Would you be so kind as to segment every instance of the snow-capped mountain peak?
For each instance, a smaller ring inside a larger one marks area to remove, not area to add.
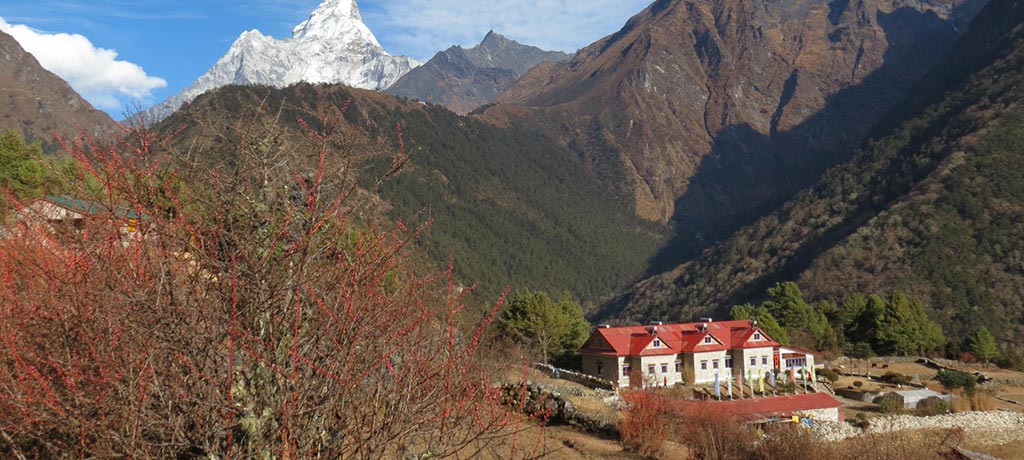
[[[391,56],[384,50],[368,27],[363,23],[355,0],[323,0],[306,21],[295,27],[291,38],[276,39],[254,30],[243,32],[221,59],[202,76],[181,93],[148,110],[145,117],[148,122],[159,121],[204,92],[230,84],[258,84],[281,87],[303,81],[314,83],[340,83],[359,88],[381,90],[388,87],[420,63],[406,56]]]
[[[293,29],[293,39],[330,39],[351,42],[357,41],[366,42],[378,47],[380,46],[370,29],[363,23],[358,6],[354,0],[325,0],[312,13],[309,19],[300,24]]]

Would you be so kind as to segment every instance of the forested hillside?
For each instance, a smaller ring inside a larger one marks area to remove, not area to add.
[[[514,128],[502,129],[459,116],[443,108],[404,101],[388,95],[338,86],[297,85],[281,90],[262,87],[226,87],[203,96],[157,127],[168,132],[183,129],[175,143],[193,150],[197,158],[222,155],[217,143],[195,142],[218,130],[213,120],[239,120],[254,126],[276,118],[286,133],[296,134],[300,117],[311,124],[318,123],[320,113],[332,113],[349,102],[343,129],[350,144],[347,148],[361,169],[357,179],[365,200],[374,200],[367,209],[389,220],[399,219],[411,227],[430,221],[422,242],[431,259],[438,264],[453,262],[462,283],[480,282],[483,293],[494,296],[508,286],[559,292],[566,290],[587,302],[608,295],[640,278],[647,260],[663,240],[661,227],[634,218],[626,201],[610,193],[584,170],[567,150],[538,133]],[[412,161],[378,187],[374,180],[391,166],[392,154],[399,149],[398,126]],[[339,162],[349,158],[332,158]]]
[[[822,180],[776,212],[743,229],[696,260],[636,286],[619,300],[606,305],[606,313],[625,319],[684,319],[761,298],[769,287],[780,281],[795,280],[809,300],[838,302],[854,294],[881,294],[901,290],[921,300],[955,342],[985,325],[1002,338],[1018,337],[1024,314],[1024,177],[1024,26],[1024,1],[994,0],[979,15],[949,57],[886,126],[895,128],[865,145],[851,162],[829,171]]]

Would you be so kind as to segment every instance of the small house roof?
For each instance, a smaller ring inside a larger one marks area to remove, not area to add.
[[[116,218],[138,219],[139,215],[135,210],[120,206],[116,206],[111,208],[100,202],[86,200],[65,196],[50,195],[45,197],[45,201],[49,202],[55,205],[77,213],[88,216],[111,212]],[[143,214],[142,217],[148,219],[147,215]]]

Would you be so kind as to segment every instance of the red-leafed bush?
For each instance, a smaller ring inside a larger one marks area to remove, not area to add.
[[[417,271],[408,254],[418,231],[398,223],[385,229],[355,218],[358,164],[344,139],[341,114],[311,121],[301,143],[273,124],[254,123],[254,119],[204,124],[205,141],[220,157],[177,151],[167,140],[138,129],[120,147],[69,146],[84,176],[68,178],[91,208],[84,222],[66,229],[24,205],[16,222],[9,222],[0,243],[0,454],[5,458],[301,459],[470,455],[485,446],[514,440],[507,436],[513,422],[478,357],[483,330],[491,322],[497,307],[464,328],[465,303],[454,287],[451,270],[427,276]],[[395,173],[408,159],[401,146],[384,176]]]
[[[628,391],[623,394],[625,406],[618,426],[623,446],[627,449],[646,457],[657,458],[661,453],[673,429],[674,422],[673,411],[666,398],[647,391]]]

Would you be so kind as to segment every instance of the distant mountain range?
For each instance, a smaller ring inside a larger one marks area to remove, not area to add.
[[[227,52],[210,70],[182,92],[147,110],[145,114],[148,122],[159,121],[204,92],[230,84],[283,87],[299,82],[322,83],[339,83],[358,88],[382,90],[390,86],[406,73],[421,63],[404,56],[391,56],[384,50],[368,27],[363,22],[355,0],[324,0],[313,12],[309,19],[295,27],[291,38],[280,40],[264,35],[257,30],[247,31],[238,38]]]
[[[568,54],[554,51],[545,51],[537,47],[522,45],[491,30],[479,45],[468,49],[456,46],[438,53],[424,65],[411,71],[386,90],[391,94],[443,105],[456,113],[465,114],[493,101],[516,82],[521,76],[534,67],[545,62],[562,62],[572,57]]]
[[[14,38],[0,31],[0,131],[15,130],[30,142],[41,141],[47,151],[53,151],[59,148],[55,143],[54,134],[75,138],[81,132],[94,136],[105,136],[116,132],[118,126],[107,114],[94,108],[58,76],[44,69],[34,57],[23,49]]]

